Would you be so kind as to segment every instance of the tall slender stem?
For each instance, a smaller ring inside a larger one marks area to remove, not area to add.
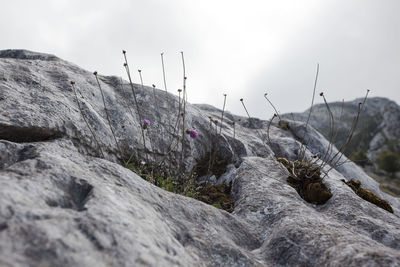
[[[124,50],[123,49],[123,53],[125,61],[124,66],[126,70],[129,81],[134,99],[138,115],[139,119],[139,125],[141,126],[142,118],[137,100],[135,91],[130,72],[129,66],[126,55],[126,51]],[[146,145],[144,131],[143,127],[140,126],[142,135],[144,150],[147,162],[148,160],[148,158]]]
[[[75,86],[75,82],[73,81],[71,81],[71,85],[73,89],[74,93],[79,109],[84,120],[92,135],[95,141],[102,156],[104,159],[104,154],[98,141],[95,135],[93,130],[88,122],[81,106],[76,92]]]
[[[164,87],[166,95],[166,99],[168,114],[169,121],[171,120],[170,113],[170,106],[168,96],[167,86],[166,79],[165,69],[164,60],[164,56],[163,58],[164,53],[161,53],[161,57],[162,67],[163,77]]]
[[[181,167],[180,165],[181,168],[183,163],[183,158],[185,150],[185,118],[187,97],[186,86],[186,81],[187,77],[186,76],[186,71],[185,66],[184,55],[182,51],[181,53],[182,62],[183,70],[183,97],[182,95],[183,102],[183,106],[182,125],[182,146],[180,163]]]
[[[109,115],[109,113],[106,104],[104,96],[103,91],[99,82],[98,76],[97,75],[97,71],[96,71],[93,73],[95,77],[99,88],[101,93],[102,98],[105,111],[107,120],[111,131],[115,141],[116,145],[121,157],[123,156],[122,152],[120,148],[113,128],[111,122]]]
[[[314,82],[313,93],[310,109],[303,134],[303,135],[301,139],[301,143],[299,155],[301,156],[303,162],[305,156],[305,152],[304,139],[307,132],[307,130],[309,122],[312,112],[313,104],[314,104],[315,94],[318,78],[319,72],[319,63],[317,63],[317,67],[316,74]]]
[[[242,104],[242,105],[244,108],[249,119],[250,124],[254,127],[266,150],[268,151],[268,149],[266,145],[265,144],[264,139],[262,135],[255,126],[252,121],[251,116],[250,116],[248,111],[244,103],[243,98],[241,98],[240,101]]]
[[[224,96],[224,102],[222,111],[221,120],[220,130],[219,134],[221,134],[222,130],[222,125],[224,114],[225,107],[226,103],[226,98],[227,94],[223,94]]]
[[[265,93],[264,96],[265,99],[267,100],[274,110],[276,115],[277,115],[280,121],[281,121],[281,117],[280,117],[279,113],[273,104],[267,97],[267,93]]]

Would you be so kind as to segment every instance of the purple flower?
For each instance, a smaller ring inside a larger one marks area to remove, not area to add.
[[[193,129],[189,129],[191,130],[186,130],[186,134],[187,132],[190,136],[190,137],[194,139],[198,137],[198,135],[199,135],[197,131]]]
[[[146,119],[144,119],[141,121],[142,127],[143,129],[147,129],[147,127],[151,125],[151,124],[150,120]]]

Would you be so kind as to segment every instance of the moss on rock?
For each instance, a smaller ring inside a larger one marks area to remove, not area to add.
[[[371,191],[361,187],[361,182],[358,180],[351,180],[349,181],[341,180],[346,184],[359,196],[365,200],[391,213],[393,213],[393,210],[391,206],[388,201],[382,199]]]
[[[234,209],[234,203],[231,198],[230,196],[231,190],[231,183],[227,184],[225,183],[221,183],[223,184],[211,185],[205,185],[200,187],[199,189],[199,193],[197,197],[197,199],[212,206],[223,209],[231,213]]]

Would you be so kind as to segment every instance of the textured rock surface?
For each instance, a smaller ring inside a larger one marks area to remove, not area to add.
[[[219,118],[221,111],[209,105],[188,105],[187,128],[195,128],[200,134],[198,139],[185,138],[185,169],[190,170],[211,145],[232,163],[218,181],[233,181],[232,195],[236,207],[232,214],[189,198],[167,192],[154,186],[118,164],[119,158],[128,156],[133,152],[144,155],[138,119],[132,104],[131,90],[119,78],[99,76],[122,153],[118,151],[105,117],[101,96],[92,74],[54,56],[19,50],[0,51],[0,266],[263,266],[398,266],[400,261],[400,201],[380,191],[377,183],[351,162],[331,171],[325,181],[334,195],[325,205],[316,206],[303,201],[294,189],[286,184],[287,170],[273,157],[273,151],[280,156],[296,159],[299,148],[298,137],[305,125],[289,121],[291,131],[284,131],[272,124],[270,133],[271,143],[264,143],[268,121],[250,120],[227,113],[221,137],[210,126],[208,116]],[[151,157],[156,160],[165,153],[172,135],[175,116],[168,116],[165,92],[147,87],[143,89],[135,86],[144,116],[153,122],[149,132],[156,152]],[[394,210],[393,215],[360,198],[340,180],[358,178],[365,187],[390,202]],[[105,153],[105,159],[101,158],[97,146],[81,116],[69,80],[75,80],[81,103]],[[307,156],[325,151],[328,142],[318,133],[310,128]],[[178,98],[168,95],[171,111],[177,112]],[[236,135],[233,139],[232,120],[236,121]]]

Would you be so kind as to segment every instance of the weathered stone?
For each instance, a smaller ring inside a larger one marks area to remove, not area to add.
[[[304,201],[286,181],[289,172],[274,156],[295,160],[298,156],[300,147],[299,141],[305,123],[287,121],[288,130],[284,130],[274,123],[271,127],[270,142],[267,138],[268,121],[253,120],[225,113],[221,137],[210,126],[208,117],[219,118],[222,111],[208,105],[187,105],[186,128],[194,128],[200,133],[198,138],[185,137],[184,169],[189,172],[196,164],[196,159],[203,157],[212,147],[227,159],[226,172],[218,178],[218,182],[232,182],[231,196],[234,202],[234,211],[229,213],[191,198],[174,194],[154,186],[119,164],[133,153],[145,158],[139,122],[129,86],[118,78],[99,76],[120,150],[116,145],[106,118],[102,101],[93,74],[54,56],[20,50],[0,51],[0,71],[5,77],[0,82],[0,266],[362,266],[396,266],[400,261],[400,203],[398,199],[381,192],[376,182],[351,162],[332,170],[324,180],[333,195],[325,204],[317,206]],[[143,117],[153,122],[146,132],[147,149],[152,150],[149,144],[151,139],[155,153],[150,153],[150,160],[160,160],[167,151],[171,140],[177,138],[174,128],[176,115],[169,115],[165,92],[156,89],[154,98],[152,88],[134,85]],[[341,179],[359,179],[364,187],[389,202],[394,209],[392,214],[358,197]],[[329,143],[312,128],[308,128],[306,157],[325,152]],[[105,158],[101,156],[99,149],[81,115],[70,83],[74,80],[84,112],[101,145]],[[177,114],[178,98],[168,94],[169,109]],[[236,122],[234,139],[232,124]]]

